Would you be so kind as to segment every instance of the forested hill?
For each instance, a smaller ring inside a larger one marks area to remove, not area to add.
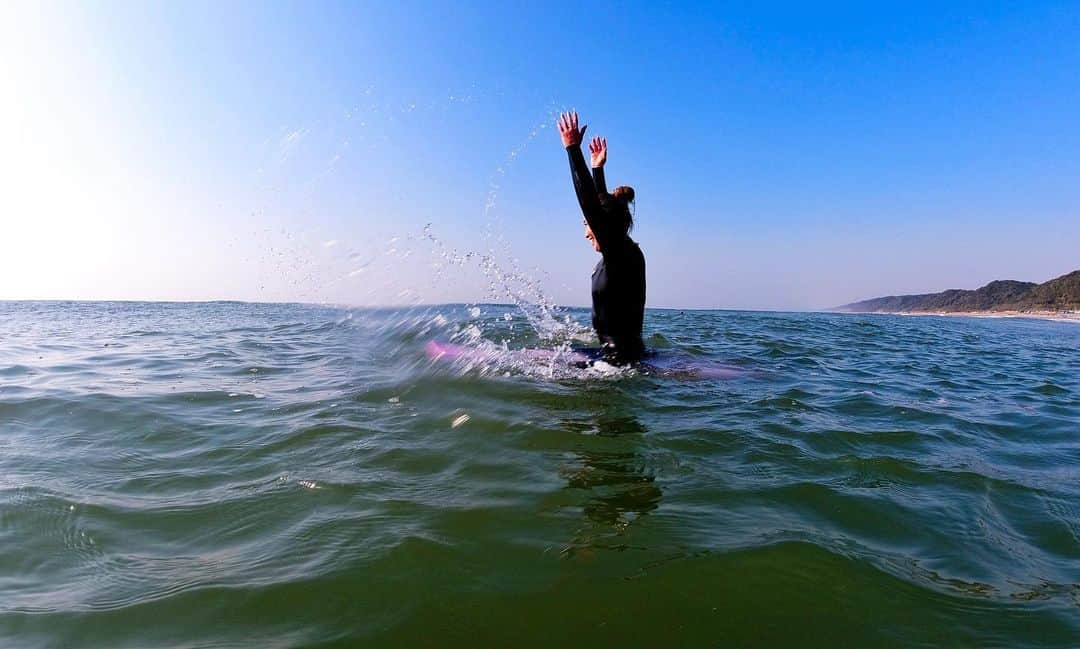
[[[980,311],[1065,311],[1080,310],[1080,269],[1041,284],[1009,280],[997,280],[975,290],[951,289],[939,293],[882,297],[847,304],[833,309],[838,311],[857,312],[957,312]]]

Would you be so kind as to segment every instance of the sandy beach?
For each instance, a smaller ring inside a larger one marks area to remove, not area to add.
[[[922,311],[916,312],[911,311],[901,312],[867,312],[893,315],[914,316],[940,316],[963,317],[994,318],[1033,318],[1080,323],[1080,312],[1074,311],[1025,311],[1005,310],[1003,311],[968,311],[946,312],[926,312]]]

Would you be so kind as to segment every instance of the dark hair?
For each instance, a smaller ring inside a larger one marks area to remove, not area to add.
[[[629,186],[624,185],[616,188],[611,195],[613,199],[612,217],[618,219],[625,228],[625,232],[628,233],[633,229],[633,214],[630,208],[635,199],[635,192],[633,188]]]

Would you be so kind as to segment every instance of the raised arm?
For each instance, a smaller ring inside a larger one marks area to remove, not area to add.
[[[598,196],[597,191],[580,147],[586,127],[579,129],[577,112],[560,114],[558,125],[563,145],[568,153],[573,183],[584,218],[595,235],[602,251],[605,244],[610,238],[603,209]]]
[[[605,176],[603,168],[606,162],[607,156],[607,149],[606,138],[594,137],[590,143],[589,148],[591,156],[592,177],[598,194],[606,194],[607,192]]]

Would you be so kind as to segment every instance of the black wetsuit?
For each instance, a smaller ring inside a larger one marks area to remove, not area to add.
[[[629,236],[617,213],[626,207],[607,192],[602,168],[593,169],[594,177],[590,177],[588,167],[579,146],[567,147],[574,186],[584,216],[599,245],[602,256],[592,275],[592,324],[603,347],[605,360],[620,364],[636,362],[644,353],[642,332],[646,287],[644,257],[639,247]]]

